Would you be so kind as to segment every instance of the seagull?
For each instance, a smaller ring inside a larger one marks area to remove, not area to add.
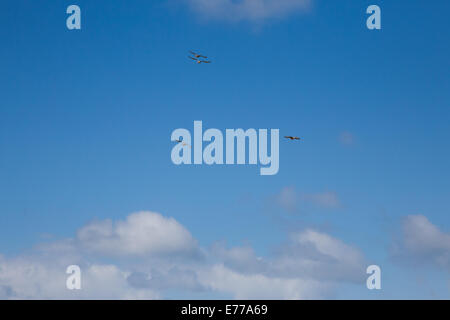
[[[196,58],[202,58],[207,59],[207,57],[200,54],[198,54],[192,51],[188,51]]]
[[[196,61],[197,64],[206,63],[211,63],[211,61],[207,60],[202,60],[189,56],[187,57],[195,61]]]
[[[293,136],[285,136],[284,138],[292,140],[301,140],[301,138]]]
[[[182,141],[184,140],[176,139],[175,142],[180,143],[182,143],[183,147],[184,146],[192,147],[190,145],[184,142]]]

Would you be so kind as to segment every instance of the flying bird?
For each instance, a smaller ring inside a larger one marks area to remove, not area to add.
[[[197,53],[192,51],[189,51],[189,53],[193,56],[189,56],[187,57],[195,61],[196,61],[197,64],[206,63],[211,63],[210,59],[209,61],[208,58],[208,57]]]
[[[196,58],[202,58],[207,59],[207,57],[200,54],[198,54],[192,51],[188,51]]]
[[[189,56],[187,57],[195,61],[196,61],[197,64],[206,63],[211,63],[211,61],[207,60],[202,60]]]
[[[182,143],[183,147],[184,146],[192,147],[190,145],[184,142],[182,141],[184,140],[176,139],[175,142],[180,143]]]
[[[285,136],[284,138],[292,140],[301,140],[301,138],[293,136]]]

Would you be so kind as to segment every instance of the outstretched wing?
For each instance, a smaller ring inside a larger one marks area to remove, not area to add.
[[[207,57],[192,51],[188,51],[197,58],[202,58],[207,59]]]
[[[197,61],[199,60],[193,57],[189,56],[187,57],[195,61]]]
[[[291,140],[301,140],[301,138],[292,136],[285,136],[283,137]]]
[[[211,63],[211,61],[206,60],[202,60],[199,62],[204,63]]]

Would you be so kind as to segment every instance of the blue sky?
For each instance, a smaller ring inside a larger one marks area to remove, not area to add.
[[[262,16],[252,15],[234,2],[214,0],[210,2],[229,5],[206,7],[201,0],[141,1],[46,1],[32,2],[19,0],[3,3],[0,13],[0,253],[5,269],[21,259],[47,267],[45,254],[35,252],[36,245],[75,242],[79,263],[88,266],[107,264],[132,273],[154,263],[153,270],[173,259],[172,253],[148,263],[153,251],[143,251],[141,256],[108,256],[108,250],[89,247],[77,232],[95,221],[125,221],[133,212],[159,212],[164,218],[149,221],[172,218],[196,240],[194,245],[208,263],[188,269],[189,262],[179,262],[178,268],[200,274],[202,291],[165,283],[159,291],[149,283],[148,288],[156,297],[252,297],[258,287],[249,277],[263,274],[268,284],[276,277],[290,280],[301,288],[290,296],[280,284],[280,295],[273,298],[450,298],[450,288],[449,147],[449,25],[446,14],[450,9],[449,1],[357,1],[285,0],[287,10],[274,5]],[[193,120],[202,120],[204,128],[279,128],[281,135],[303,136],[304,142],[280,141],[280,172],[274,176],[261,176],[257,166],[175,166],[170,159],[172,131],[178,128],[193,130]],[[226,261],[235,248],[248,248],[274,266],[281,260],[293,234],[301,234],[320,251],[310,230],[315,230],[345,246],[344,255],[354,248],[361,254],[361,274],[342,260],[345,276],[337,273],[337,263],[323,263],[325,276],[302,273],[291,277],[268,268],[261,271],[245,258],[239,264],[246,272]],[[225,266],[233,277],[249,276],[247,290],[211,286],[215,266]],[[365,267],[372,263],[382,266],[383,289],[374,293],[365,288]],[[372,32],[366,28],[366,7],[376,3],[382,8],[382,30]],[[66,29],[66,7],[75,3],[82,9],[82,30]],[[198,50],[212,58],[211,65],[196,65],[187,59],[188,50]],[[0,278],[0,285],[31,298],[28,288],[17,288],[13,277]],[[298,279],[314,282],[313,296],[304,295]],[[226,243],[223,256],[214,258],[216,242]],[[120,290],[134,292],[129,280]],[[64,296],[51,290],[44,298]],[[103,297],[103,293],[86,293],[88,298]],[[51,252],[55,260],[67,254]]]

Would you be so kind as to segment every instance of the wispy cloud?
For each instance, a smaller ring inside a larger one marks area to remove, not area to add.
[[[325,209],[335,209],[340,207],[341,203],[338,196],[336,192],[332,191],[328,191],[313,193],[298,192],[294,187],[285,187],[274,197],[276,204],[277,204],[287,211],[293,213],[312,206],[316,208]]]
[[[346,146],[350,146],[355,144],[355,137],[352,133],[347,131],[344,131],[339,134],[339,139],[338,139],[341,144]]]
[[[254,22],[261,21],[272,18],[281,18],[294,13],[307,10],[310,6],[312,0],[185,0],[192,9],[197,13],[206,18],[219,20],[232,21],[249,21]]]

